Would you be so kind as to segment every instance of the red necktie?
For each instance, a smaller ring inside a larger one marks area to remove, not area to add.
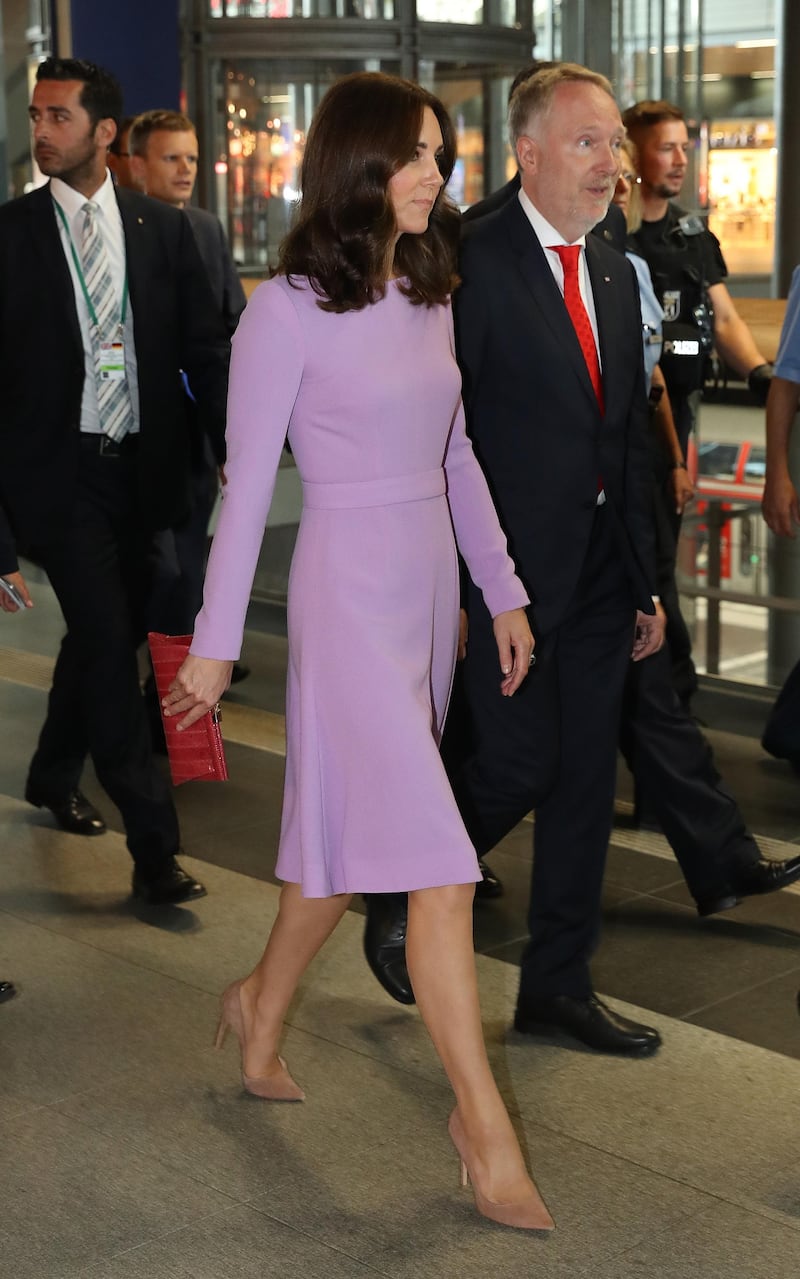
[[[584,356],[591,382],[597,398],[601,413],[604,413],[604,404],[602,378],[596,344],[590,320],[580,293],[578,270],[578,264],[581,249],[580,245],[547,246],[557,253],[561,261],[564,273],[564,300]]]

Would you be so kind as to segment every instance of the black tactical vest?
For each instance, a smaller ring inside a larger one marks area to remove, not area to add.
[[[707,356],[713,344],[713,314],[707,290],[710,283],[718,282],[722,272],[715,271],[715,257],[712,239],[701,218],[671,204],[657,236],[637,232],[629,237],[630,245],[648,264],[656,294],[665,312],[663,328],[664,341],[660,363],[671,399],[682,399],[702,385]]]

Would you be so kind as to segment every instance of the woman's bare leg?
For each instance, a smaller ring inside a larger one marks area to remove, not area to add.
[[[303,898],[299,884],[285,883],[281,891],[278,912],[261,959],[241,986],[241,999],[245,1033],[244,1074],[267,1077],[275,1068],[279,1041],[288,1009],[298,984],[307,967],[335,929],[350,903],[352,895],[346,894],[323,898]]]
[[[459,1114],[471,1148],[484,1194],[497,1202],[513,1202],[530,1194],[531,1185],[513,1128],[491,1072],[483,1037],[474,954],[472,907],[474,884],[417,890],[410,893],[406,957],[417,1004],[456,1096]]]

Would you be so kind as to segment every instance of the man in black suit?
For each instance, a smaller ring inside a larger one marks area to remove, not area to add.
[[[590,232],[605,213],[616,183],[624,129],[607,80],[585,69],[563,63],[520,85],[512,102],[509,125],[521,175],[521,192],[493,216],[479,220],[465,238],[460,268],[463,283],[456,300],[457,339],[471,436],[486,473],[519,570],[531,594],[538,660],[526,693],[507,715],[491,695],[486,629],[469,585],[470,632],[464,675],[475,747],[452,779],[479,854],[494,846],[532,807],[536,809],[534,869],[529,917],[530,939],[522,961],[516,1027],[529,1034],[554,1025],[595,1048],[643,1056],[658,1048],[657,1032],[617,1016],[593,995],[589,967],[598,932],[601,884],[613,812],[616,748],[622,693],[629,657],[641,662],[662,643],[662,625],[650,597],[655,579],[640,312],[635,278],[628,263]],[[579,304],[570,296],[569,259],[576,259]]]
[[[30,110],[36,159],[51,183],[0,208],[0,375],[5,394],[0,435],[0,548],[12,549],[11,578],[29,601],[14,547],[45,567],[68,627],[56,664],[46,719],[29,772],[26,799],[51,809],[63,827],[84,832],[98,816],[77,790],[86,750],[90,750],[99,780],[121,812],[134,867],[134,892],[154,904],[186,901],[205,892],[174,860],[181,841],[170,786],[154,764],[138,679],[136,648],[141,639],[149,549],[153,531],[180,520],[188,505],[189,446],[180,369],[190,375],[203,423],[223,457],[228,345],[190,229],[183,215],[139,194],[114,188],[105,160],[121,114],[120,87],[106,71],[76,59],[48,59],[39,66]]]
[[[645,795],[646,812],[653,815],[671,844],[701,917],[734,907],[745,896],[776,891],[800,878],[800,855],[782,862],[764,859],[744,822],[737,804],[717,772],[709,746],[672,689],[668,645],[652,661],[632,665],[627,674],[619,746]],[[498,210],[520,193],[520,171],[501,189],[466,210],[462,219],[467,224]],[[606,216],[591,231],[620,252],[625,253],[627,232],[622,210],[612,203]],[[466,729],[461,715],[459,678],[457,674],[444,748],[460,750],[459,737]],[[502,883],[482,859],[483,880],[475,895],[485,898],[502,894]],[[656,580],[665,606],[668,586],[674,590],[674,568],[659,554]],[[516,77],[510,95],[532,75],[556,63],[533,63]]]
[[[184,113],[158,108],[141,114],[133,120],[128,145],[132,178],[147,195],[182,210],[189,220],[227,336],[232,337],[247,301],[221,223],[215,215],[190,204],[197,176],[199,148],[194,124]],[[191,632],[201,605],[209,522],[218,490],[217,462],[198,424],[191,399],[187,407],[192,431],[192,509],[183,523],[157,536],[153,597],[149,612],[151,629],[181,634]],[[148,681],[146,691],[155,741],[164,737],[153,689]],[[236,662],[231,682],[235,683],[246,676],[248,668]]]

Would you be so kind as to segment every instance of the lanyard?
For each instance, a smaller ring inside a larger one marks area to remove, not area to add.
[[[84,298],[93,324],[99,331],[99,323],[95,308],[87,288],[81,262],[75,247],[66,216],[58,201],[54,200],[55,207],[59,215],[68,239],[74,266],[79,279]],[[121,330],[124,326],[127,312],[128,294],[128,277],[126,271],[124,281],[122,304],[119,325]]]

